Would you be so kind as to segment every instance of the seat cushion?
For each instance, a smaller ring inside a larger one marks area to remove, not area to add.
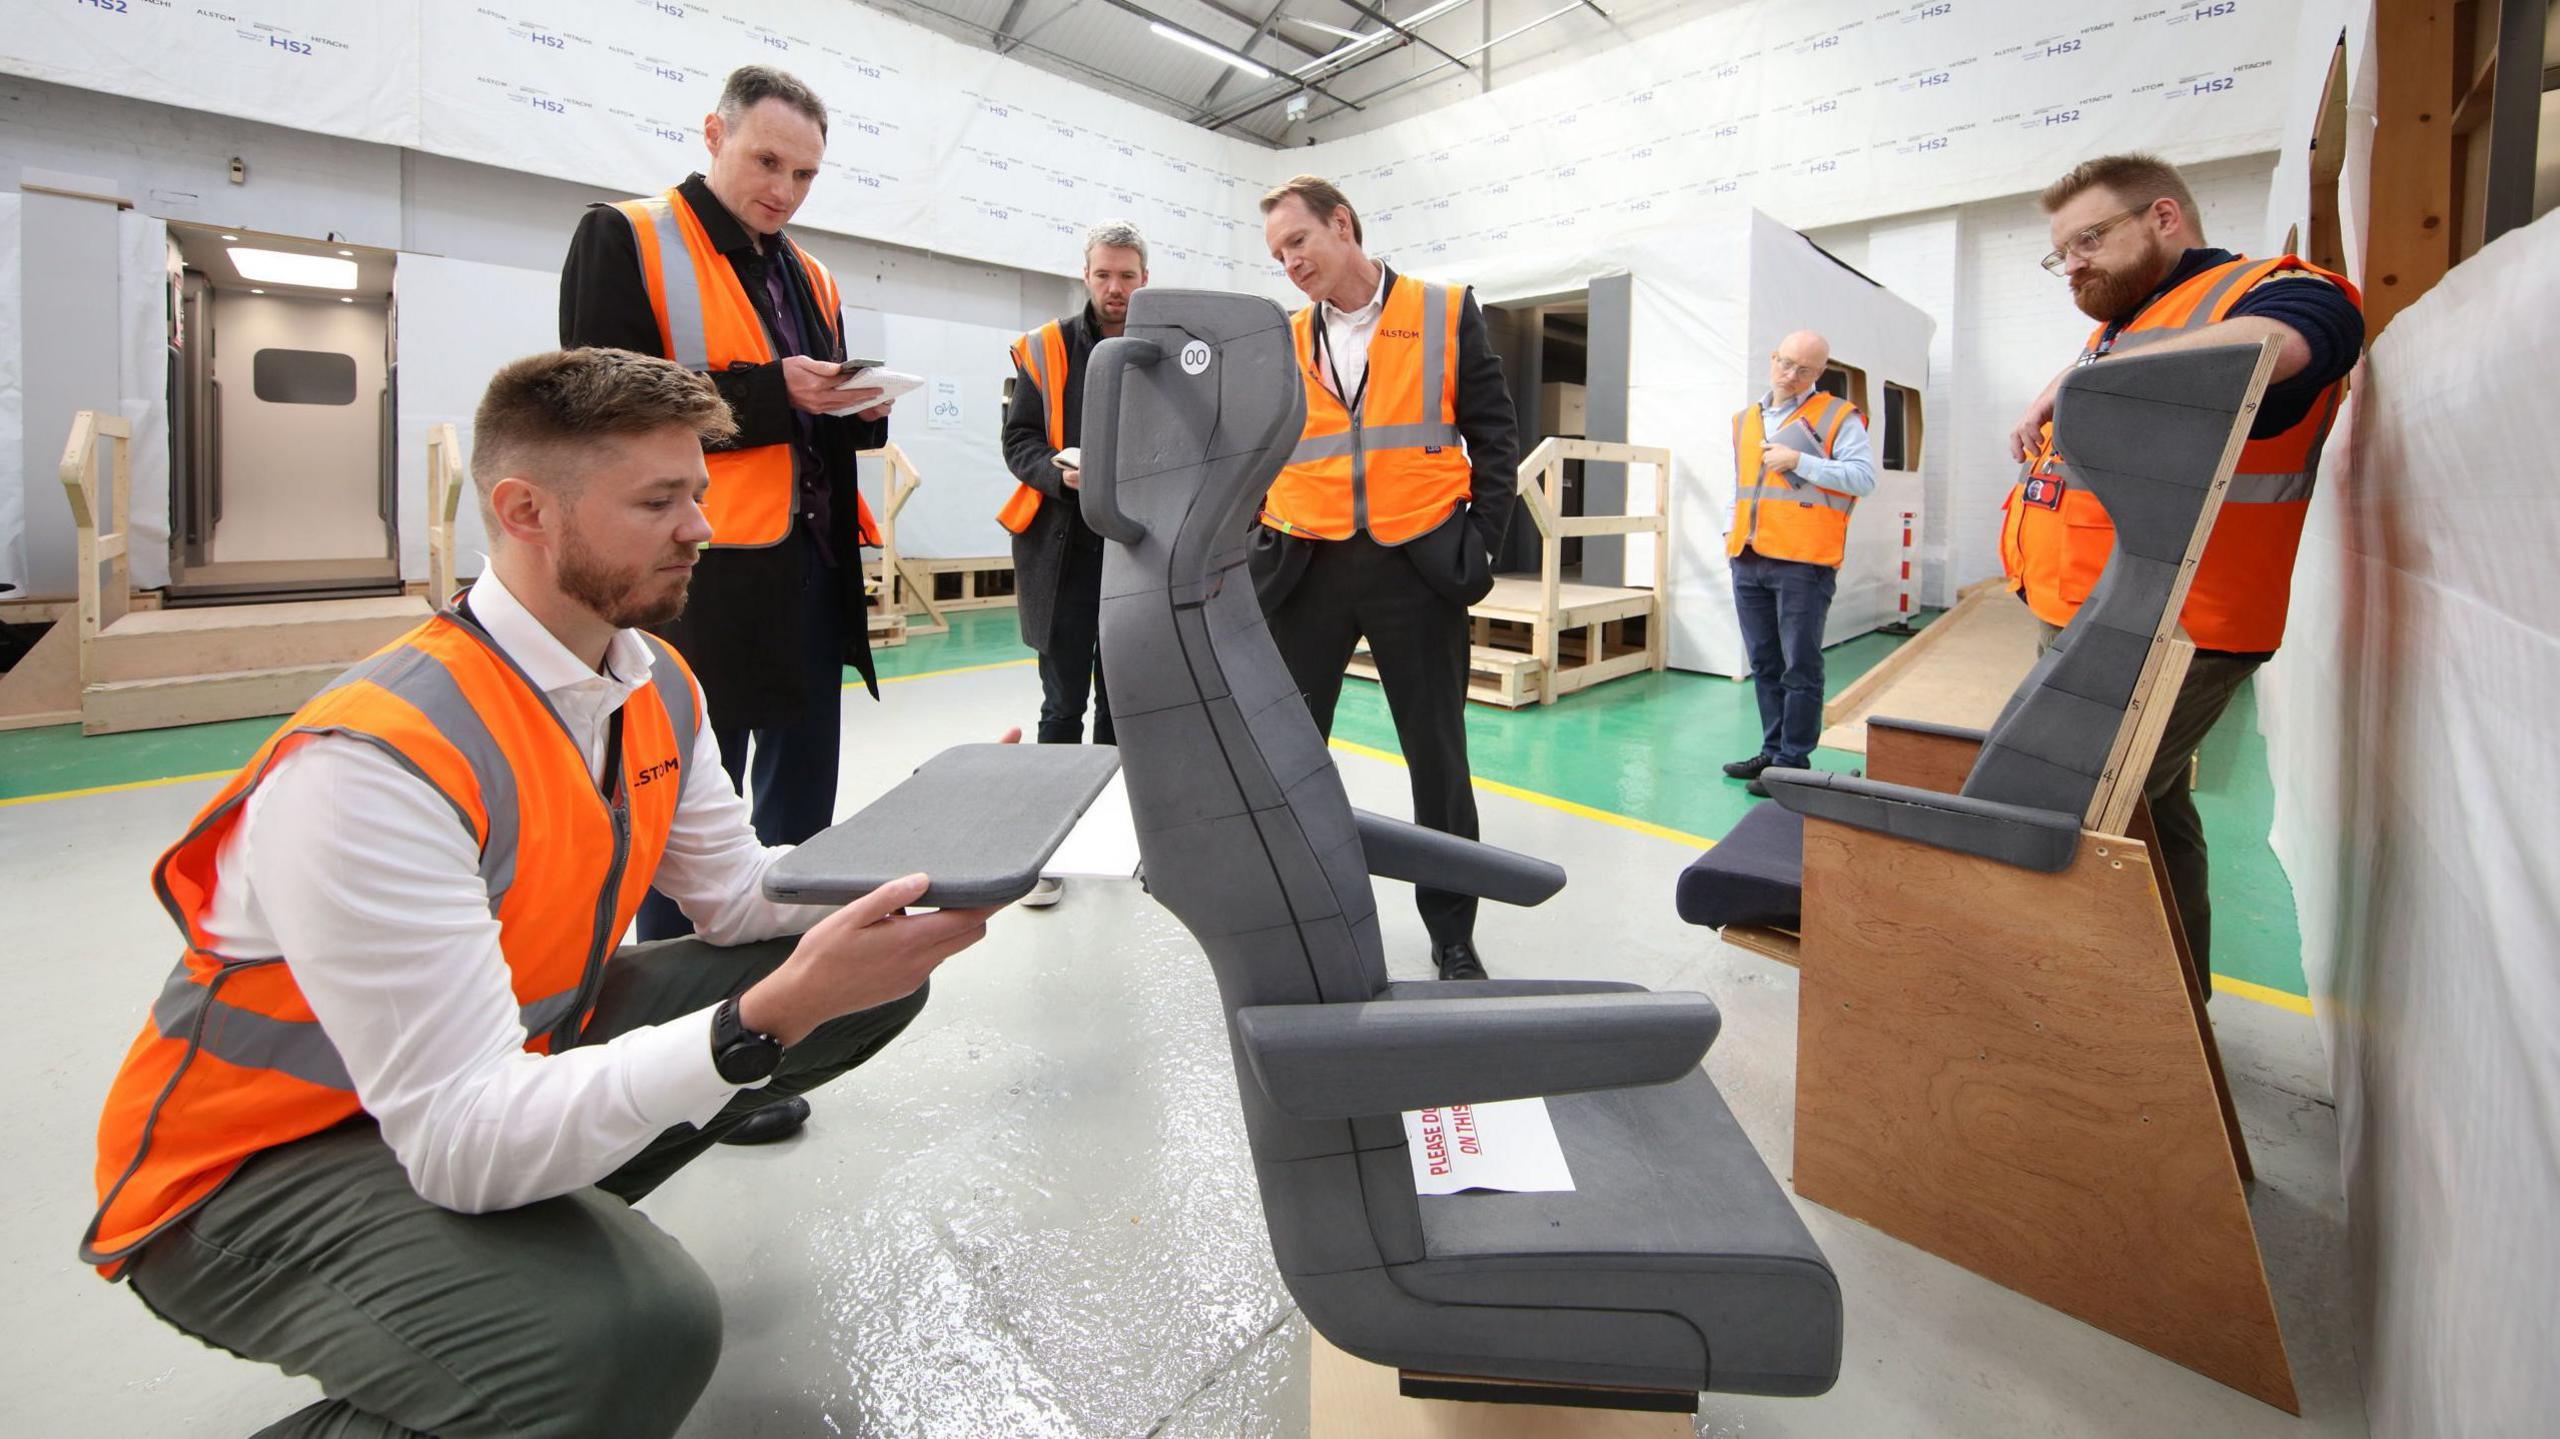
[[[1438,1303],[1678,1314],[1705,1344],[1709,1385],[1721,1391],[1819,1393],[1836,1378],[1841,1344],[1841,1299],[1831,1269],[1800,1217],[1702,1069],[1669,1084],[1551,1097],[1547,1101],[1576,1189],[1558,1193],[1471,1193],[1420,1197],[1425,1259],[1395,1268],[1400,1286]]]
[[[1769,801],[1751,808],[1722,840],[1686,867],[1676,885],[1676,904],[1679,915],[1689,923],[1718,928],[1743,925],[1797,929],[1801,928],[1802,854],[1803,818]]]

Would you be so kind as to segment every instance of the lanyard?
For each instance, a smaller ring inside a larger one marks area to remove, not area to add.
[[[622,803],[623,780],[621,758],[625,706],[617,705],[610,714],[602,761],[603,778],[598,784],[598,793],[614,808],[619,809]],[[453,601],[454,610],[495,649],[495,641],[487,639],[487,631],[471,610],[469,592],[466,588]],[[681,757],[689,764],[691,755]]]
[[[1335,395],[1344,402],[1347,411],[1356,420],[1360,412],[1370,374],[1370,368],[1364,363],[1361,380],[1357,389],[1346,392],[1334,360],[1325,312],[1327,307],[1324,302],[1319,302],[1312,329],[1314,347],[1325,366],[1327,375],[1332,379]]]

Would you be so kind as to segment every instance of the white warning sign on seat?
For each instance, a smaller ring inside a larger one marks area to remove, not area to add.
[[[1518,1192],[1573,1191],[1575,1186],[1544,1098],[1524,1099],[1424,1109],[1403,1114],[1417,1194],[1446,1195],[1471,1190]]]

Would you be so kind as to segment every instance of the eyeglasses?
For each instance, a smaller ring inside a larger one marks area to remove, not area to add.
[[[2070,239],[2064,247],[2055,249],[2041,259],[2041,266],[2050,273],[2061,275],[2069,255],[2087,257],[2096,253],[2108,231],[2126,220],[2146,212],[2147,206],[2121,212],[2113,217],[2084,229]]]
[[[1773,368],[1779,373],[1793,375],[1817,372],[1818,367],[1772,355]]]

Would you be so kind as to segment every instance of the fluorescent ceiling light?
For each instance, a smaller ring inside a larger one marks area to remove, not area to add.
[[[1239,53],[1157,21],[1150,23],[1150,28],[1157,36],[1177,43],[1261,79],[1271,78],[1272,73],[1268,68]]]
[[[252,287],[249,292],[254,295],[263,295],[267,292],[262,288]]]
[[[1290,23],[1317,30],[1349,40],[1362,40],[1372,38],[1356,31],[1292,15],[1280,17],[1284,23]]]
[[[353,259],[355,251],[345,249],[341,249],[334,252],[339,256]]]
[[[225,233],[220,238],[225,242],[236,242],[240,240],[240,235]]]
[[[274,250],[236,247],[226,250],[237,272],[246,280],[328,289],[353,290],[358,284],[358,267],[352,260]]]

